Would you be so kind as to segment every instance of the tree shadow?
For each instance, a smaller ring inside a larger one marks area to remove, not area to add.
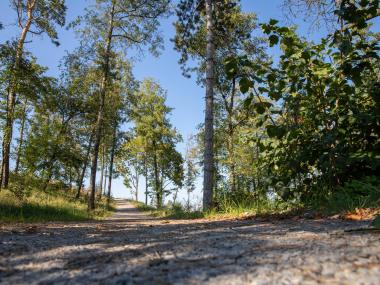
[[[197,284],[228,277],[238,280],[248,274],[259,274],[279,268],[286,269],[286,262],[293,267],[292,257],[299,255],[307,262],[308,258],[319,258],[325,255],[330,259],[332,254],[341,255],[347,248],[346,244],[331,246],[327,241],[320,238],[320,234],[330,233],[336,230],[362,226],[362,223],[335,221],[302,221],[284,220],[271,222],[250,220],[244,221],[213,221],[195,220],[179,221],[156,219],[139,215],[132,209],[123,209],[118,211],[119,215],[128,214],[130,219],[121,218],[102,222],[41,224],[35,233],[4,231],[0,232],[0,281],[11,283],[25,283],[29,281],[48,284],[73,282],[83,284],[96,283],[119,284]]]

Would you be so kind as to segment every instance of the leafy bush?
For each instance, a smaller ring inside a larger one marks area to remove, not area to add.
[[[380,207],[380,178],[375,176],[368,176],[358,180],[353,180],[344,184],[344,186],[337,188],[328,199],[326,204],[328,210],[332,212],[347,211],[351,211],[357,208],[369,208],[373,207],[377,208]]]

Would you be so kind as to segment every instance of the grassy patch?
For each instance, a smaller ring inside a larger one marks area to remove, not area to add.
[[[244,218],[256,216],[268,216],[272,215],[281,216],[289,216],[299,212],[298,208],[288,203],[269,202],[257,204],[258,203],[249,203],[245,202],[240,204],[234,203],[227,205],[223,205],[223,208],[216,210],[216,209],[209,211],[187,211],[182,205],[178,204],[173,205],[159,209],[157,209],[151,206],[148,206],[141,202],[131,201],[139,209],[155,217],[173,219],[199,219],[203,218],[210,219],[225,219]]]
[[[180,204],[176,204],[169,207],[165,207],[158,209],[149,205],[147,205],[141,202],[134,201],[134,200],[129,201],[134,204],[138,209],[151,215],[155,217],[161,218],[182,219],[193,219],[202,218],[204,217],[204,213],[200,211],[186,211]]]
[[[74,193],[68,190],[57,190],[44,192],[36,190],[31,191],[26,195],[21,198],[16,195],[11,191],[2,189],[0,193],[0,222],[34,222],[57,221],[82,221],[94,219],[101,219],[110,215],[113,209],[113,205],[109,208],[107,207],[105,199],[98,200],[97,209],[92,213],[87,212],[87,202],[83,198],[79,200],[73,199]]]

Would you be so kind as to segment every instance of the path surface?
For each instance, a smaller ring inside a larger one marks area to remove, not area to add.
[[[245,221],[167,221],[150,218],[139,212],[131,205],[122,200],[118,202],[118,210],[113,217],[106,221],[77,223],[52,223],[14,226],[4,225],[0,230],[0,284],[184,284],[360,284],[380,284],[380,235],[375,233],[343,232],[347,229],[363,226],[357,223],[337,221],[286,220],[271,222],[249,220]]]

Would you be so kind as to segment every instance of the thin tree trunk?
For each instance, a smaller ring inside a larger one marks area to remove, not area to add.
[[[104,144],[102,149],[103,151],[102,155],[101,170],[100,188],[99,195],[101,199],[103,188],[103,179],[105,179],[104,177],[105,161],[105,149]]]
[[[148,205],[148,170],[146,158],[146,154],[145,153],[144,160],[144,164],[145,180],[145,204]]]
[[[82,188],[85,175],[89,160],[89,158],[91,150],[92,142],[94,134],[94,132],[92,131],[90,136],[88,145],[87,147],[86,156],[82,170],[81,174],[77,183],[77,190],[76,199],[79,199],[80,195],[81,188]]]
[[[237,191],[236,184],[236,174],[235,170],[236,166],[235,151],[234,138],[234,134],[235,128],[233,124],[234,103],[235,95],[235,79],[234,77],[233,81],[231,97],[228,113],[228,118],[229,140],[229,146],[230,168],[231,190],[233,193]]]
[[[107,184],[107,176],[108,178],[107,173],[107,168],[105,168],[104,184],[103,188],[104,194],[104,196],[106,196],[106,192],[107,186],[106,188]]]
[[[157,159],[156,148],[156,144],[154,140],[153,144],[154,152],[153,160],[154,168],[154,172],[155,186],[156,198],[157,208],[161,208],[162,205],[161,204],[160,190],[159,175],[158,164]]]
[[[22,148],[24,139],[24,135],[25,125],[27,117],[26,110],[28,101],[29,100],[25,99],[23,108],[22,113],[23,113],[20,130],[20,138],[17,152],[17,156],[15,170],[15,174],[18,174],[19,170],[20,161]]]
[[[214,165],[214,152],[213,154],[214,136],[213,124],[214,116],[213,106],[214,92],[214,56],[215,50],[213,40],[214,40],[213,29],[213,15],[212,0],[206,0],[207,35],[206,60],[206,100],[205,123],[205,140],[204,163],[204,171],[203,194],[203,209],[207,210],[211,208],[213,203]]]
[[[111,197],[112,179],[113,175],[113,171],[114,155],[116,146],[117,132],[117,122],[114,123],[113,138],[112,144],[110,157],[109,174],[108,190],[107,197],[107,205],[109,205]]]
[[[16,96],[17,74],[20,68],[20,65],[23,54],[23,50],[26,37],[30,29],[33,19],[33,12],[36,4],[36,0],[33,1],[29,0],[27,3],[27,20],[25,25],[22,30],[20,37],[18,41],[15,61],[13,73],[12,80],[10,88],[9,97],[7,101],[7,111],[5,128],[3,134],[3,150],[2,173],[2,187],[7,189],[9,182],[10,155],[10,150],[11,146],[13,129],[14,117],[14,111],[16,100]]]
[[[136,166],[135,170],[136,182],[136,186],[135,190],[136,190],[135,196],[135,200],[138,201],[138,196],[139,180],[139,172]]]
[[[114,25],[115,2],[113,0],[111,9],[109,26],[107,36],[106,48],[103,71],[103,76],[101,86],[100,99],[100,103],[95,129],[95,137],[94,148],[92,157],[92,161],[90,181],[90,190],[88,202],[88,206],[89,210],[95,210],[95,199],[96,181],[97,165],[99,149],[101,137],[101,130],[104,118],[105,100],[109,76],[111,51],[112,37]],[[109,176],[112,176],[112,172],[110,172]]]

